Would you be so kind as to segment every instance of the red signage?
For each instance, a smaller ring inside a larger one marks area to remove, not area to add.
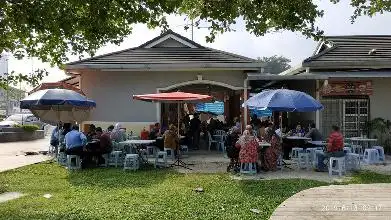
[[[328,96],[349,95],[372,95],[373,92],[372,81],[368,80],[369,81],[332,81],[328,83],[329,84],[323,86],[320,92],[322,96]]]

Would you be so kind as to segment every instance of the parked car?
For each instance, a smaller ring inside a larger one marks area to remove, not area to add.
[[[12,115],[0,122],[0,128],[7,127],[12,127],[16,125],[36,125],[41,129],[43,130],[46,124],[42,122],[36,117],[32,114],[16,114]]]

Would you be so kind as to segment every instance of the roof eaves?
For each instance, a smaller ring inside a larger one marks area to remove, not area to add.
[[[162,38],[166,37],[166,36],[171,34],[175,36],[176,37],[180,38],[180,39],[189,43],[199,48],[204,48],[203,46],[175,32],[170,29],[168,30],[162,34],[144,43],[137,47],[138,48],[143,48]]]
[[[124,52],[130,51],[139,48],[137,47],[131,47],[133,48],[128,48],[123,50],[115,51],[113,52],[100,55],[91,57],[89,58],[82,59],[77,61],[70,62],[65,64],[65,66],[69,65],[73,65],[82,63],[86,61],[89,61],[95,59],[104,57],[117,54]]]
[[[263,67],[265,66],[263,62],[261,62],[256,59],[251,58],[244,56],[228,52],[212,48],[206,47],[203,48],[216,52],[226,55],[235,57],[236,58],[242,59],[247,61],[254,62],[262,63],[263,64],[262,68]]]
[[[303,62],[303,66],[305,66],[306,63],[311,63],[309,62],[313,61],[329,52],[339,47],[337,46],[339,45],[336,45],[332,46],[332,47],[325,50],[315,55],[305,59]]]
[[[305,69],[301,64],[295,67],[293,67],[278,74],[279,75],[283,75],[281,76],[285,75],[285,76],[298,74],[299,73],[305,70]]]

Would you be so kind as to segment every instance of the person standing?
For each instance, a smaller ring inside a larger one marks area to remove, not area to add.
[[[194,150],[198,150],[199,148],[200,134],[201,122],[198,114],[194,114],[194,116],[192,120],[191,118],[190,125],[190,129],[192,140],[192,147]]]

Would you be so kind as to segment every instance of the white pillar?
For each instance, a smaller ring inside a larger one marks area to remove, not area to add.
[[[319,80],[316,80],[316,100],[320,101],[320,85]],[[320,129],[320,112],[318,111],[316,111],[316,128],[319,129]]]
[[[245,79],[244,82],[244,88],[243,99],[243,103],[247,101],[248,93],[248,79]],[[247,106],[244,106],[243,112],[244,116],[243,119],[244,117],[244,127],[247,126],[248,117],[247,110]]]

